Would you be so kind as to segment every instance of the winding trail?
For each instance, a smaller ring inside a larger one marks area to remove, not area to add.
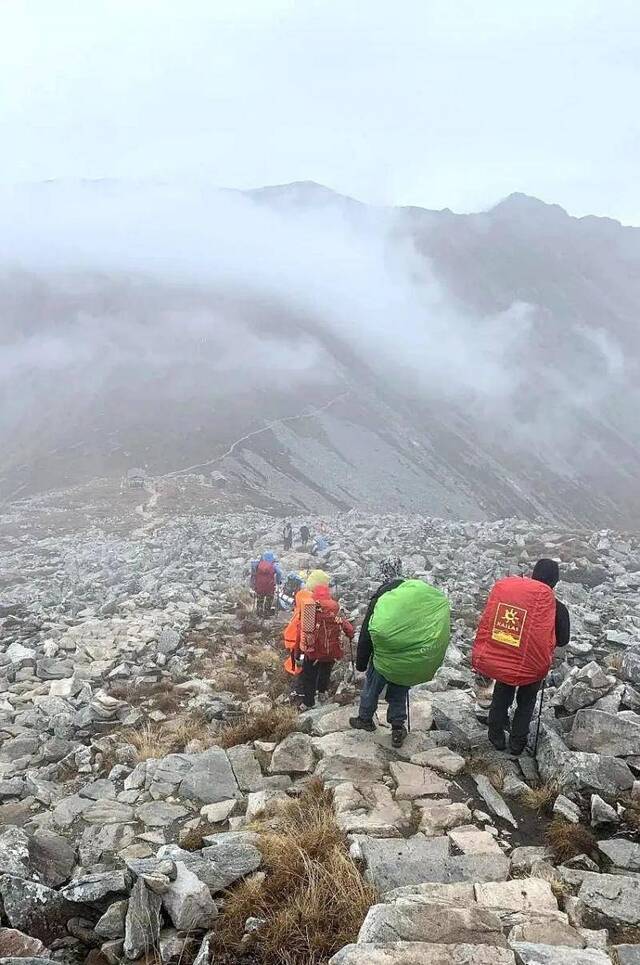
[[[312,418],[325,411],[351,393],[347,391],[340,394],[321,406],[316,407],[309,411],[296,415],[275,420],[260,428],[246,434],[234,441],[230,447],[222,454],[204,462],[163,474],[160,478],[166,479],[203,470],[206,468],[221,462],[233,454],[237,446],[249,439],[264,433],[280,425],[301,420],[307,418]]]

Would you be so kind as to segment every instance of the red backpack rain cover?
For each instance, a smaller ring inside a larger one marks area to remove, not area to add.
[[[513,576],[499,580],[493,587],[479,624],[472,651],[472,666],[476,672],[506,684],[519,686],[542,680],[550,669],[556,644],[555,631],[556,599],[553,590],[544,583],[528,578]]]
[[[274,594],[276,586],[276,570],[274,564],[265,560],[261,560],[257,567],[255,578],[255,590],[258,595],[264,595],[268,596]]]

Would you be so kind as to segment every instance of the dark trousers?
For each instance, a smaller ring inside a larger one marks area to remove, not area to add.
[[[256,610],[258,615],[263,616],[270,616],[273,610],[274,594],[258,594],[256,601]]]
[[[306,706],[312,708],[315,704],[316,693],[326,693],[330,680],[331,673],[334,661],[328,661],[308,660],[305,658],[300,682],[303,699]]]
[[[538,681],[518,687],[496,681],[488,717],[489,732],[495,735],[503,734],[509,723],[509,710],[516,696],[516,708],[511,725],[511,743],[519,749],[523,749],[527,742],[530,725],[536,702],[536,697],[543,681]]]
[[[407,699],[409,687],[388,682],[374,667],[373,662],[370,661],[361,693],[359,709],[359,717],[363,720],[371,721],[377,709],[379,698],[386,687],[386,698],[388,705],[387,720],[394,728],[403,726],[407,718]]]

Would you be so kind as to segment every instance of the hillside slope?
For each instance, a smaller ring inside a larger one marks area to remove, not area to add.
[[[170,189],[155,185],[145,207],[119,226],[113,213],[131,206],[130,195],[116,182],[36,186],[13,197],[15,213],[25,208],[45,221],[38,242],[26,228],[0,254],[0,497],[5,499],[121,473],[130,465],[144,464],[155,474],[217,471],[258,506],[266,495],[284,507],[327,512],[356,506],[373,510],[422,510],[431,514],[467,518],[546,514],[559,519],[633,527],[639,518],[640,431],[637,418],[640,307],[640,231],[606,219],[570,217],[559,207],[516,194],[484,214],[458,215],[420,209],[374,209],[310,183],[238,193],[201,191],[188,222],[177,223],[187,205],[173,195],[165,223],[156,214]],[[154,230],[137,235],[133,217]]]

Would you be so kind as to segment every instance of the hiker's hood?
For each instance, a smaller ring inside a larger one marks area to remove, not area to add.
[[[261,558],[264,562],[274,563],[276,558],[274,553],[270,551],[263,553]]]
[[[556,561],[548,558],[542,558],[535,565],[532,574],[532,578],[547,585],[553,589],[559,581],[559,566]]]
[[[318,569],[316,570],[312,570],[309,574],[306,581],[306,588],[312,591],[317,587],[323,585],[328,587],[330,580],[329,575],[323,571]]]

